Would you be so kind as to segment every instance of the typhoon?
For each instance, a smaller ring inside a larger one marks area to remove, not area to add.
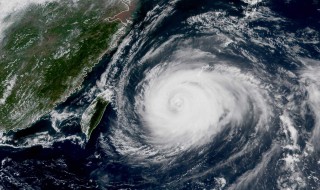
[[[0,152],[7,155],[2,157],[1,176],[8,176],[10,172],[21,172],[20,176],[11,176],[14,180],[0,179],[6,187],[22,184],[38,187],[54,186],[58,184],[71,189],[217,189],[254,189],[320,189],[320,183],[320,31],[320,1],[292,1],[282,2],[274,0],[212,1],[175,0],[173,1],[142,1],[132,26],[115,51],[104,59],[88,76],[82,89],[56,108],[53,113],[36,124],[37,127],[44,126],[41,131],[14,132],[1,135],[7,139],[1,141],[6,147]],[[89,135],[84,136],[79,130],[88,120],[91,113],[95,119],[99,118],[97,128]],[[31,182],[24,173],[30,166],[40,180]],[[103,107],[103,115],[92,114],[93,107]],[[38,156],[30,156],[29,151],[36,152]],[[109,104],[101,106],[102,99]],[[60,176],[68,176],[65,182]],[[7,147],[13,147],[18,150],[14,151]],[[45,170],[39,171],[39,167]]]

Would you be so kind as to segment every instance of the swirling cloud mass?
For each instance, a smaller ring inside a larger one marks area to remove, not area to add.
[[[71,163],[72,168],[81,174],[86,173],[99,189],[286,189],[320,189],[320,183],[320,73],[320,31],[318,10],[296,14],[285,7],[300,1],[287,2],[251,0],[235,1],[215,1],[175,0],[173,1],[143,1],[132,28],[124,38],[116,50],[99,65],[88,78],[89,83],[83,90],[57,109],[63,117],[59,118],[53,114],[52,122],[56,131],[68,131],[62,126],[74,126],[77,120],[76,114],[80,115],[87,109],[91,113],[97,104],[87,105],[83,102],[92,102],[97,96],[108,101],[108,108],[96,130],[88,143],[78,136],[81,146],[86,145],[82,153],[57,159],[60,168]],[[73,166],[73,160],[82,160],[79,165]],[[61,153],[60,145],[52,150]],[[72,142],[73,146],[80,148],[78,142]],[[69,143],[66,150],[64,154],[69,155]],[[314,0],[311,7],[320,5]],[[90,114],[85,115],[81,118],[89,118]]]

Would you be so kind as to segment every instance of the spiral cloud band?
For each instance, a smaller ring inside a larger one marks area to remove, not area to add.
[[[143,20],[123,41],[97,85],[103,91],[112,92],[110,100],[114,113],[109,119],[108,132],[102,136],[99,142],[108,156],[114,149],[113,155],[118,155],[131,170],[142,172],[143,179],[152,184],[160,179],[164,189],[178,189],[182,187],[188,189],[224,189],[256,189],[256,187],[280,189],[303,189],[316,182],[305,174],[316,177],[320,172],[309,166],[317,163],[319,129],[318,98],[319,87],[318,78],[319,62],[311,59],[299,58],[298,53],[308,46],[303,39],[292,48],[293,34],[277,33],[279,28],[286,26],[284,21],[267,7],[263,6],[254,7],[257,2],[249,5],[243,13],[235,16],[233,4],[222,4],[206,1],[189,15],[189,8],[180,1],[173,1],[168,4],[160,4],[149,11]],[[309,28],[301,32],[317,38],[317,32]],[[158,179],[152,178],[154,173]],[[266,19],[265,15],[271,16]]]
[[[136,4],[137,11],[131,27],[117,47],[102,58],[100,63],[88,74],[82,88],[42,119],[36,122],[34,127],[21,131],[5,133],[0,132],[0,155],[2,162],[0,173],[0,190],[4,180],[12,188],[44,187],[50,184],[64,188],[98,189],[198,189],[233,190],[268,189],[291,190],[320,189],[320,48],[319,1],[305,1],[243,0],[239,1],[209,0],[161,0],[155,1],[143,0]],[[96,36],[83,36],[94,39]],[[0,42],[2,29],[0,25]]]
[[[245,75],[238,69],[222,65],[216,65],[212,67],[203,63],[193,63],[194,60],[184,60],[184,63],[166,63],[160,64],[146,72],[146,76],[144,80],[139,83],[138,88],[141,93],[138,93],[136,97],[136,109],[145,126],[151,133],[154,142],[175,145],[177,143],[186,146],[190,145],[201,144],[207,141],[222,130],[228,127],[243,127],[244,122],[251,118],[268,118],[268,107],[263,97],[264,92],[258,86],[248,79],[252,77]]]

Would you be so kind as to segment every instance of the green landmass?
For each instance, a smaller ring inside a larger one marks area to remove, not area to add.
[[[94,110],[93,108],[90,117],[89,115],[90,120],[89,125],[82,125],[83,131],[86,134],[87,138],[88,139],[89,139],[94,129],[97,127],[101,120],[107,107],[109,103],[109,102],[105,100],[102,98],[98,97],[95,103],[94,104]]]
[[[67,0],[62,0],[41,5],[31,5],[19,15],[9,16],[8,20],[14,20],[14,23],[5,32],[5,37],[0,47],[0,130],[18,129],[28,127],[43,114],[49,112],[58,103],[62,101],[78,88],[81,84],[86,74],[99,60],[104,53],[110,48],[112,39],[119,29],[123,26],[120,21],[107,22],[106,18],[111,17],[127,8],[124,5],[121,1],[89,0],[81,0],[77,1]],[[90,123],[90,129],[97,125],[102,116],[107,104],[98,101],[96,115],[94,113],[95,121]]]

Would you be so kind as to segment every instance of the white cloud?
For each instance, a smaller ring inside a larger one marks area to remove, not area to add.
[[[22,11],[27,7],[32,4],[43,4],[47,2],[57,1],[55,0],[9,0],[11,1],[5,0],[0,0],[0,42],[3,40],[4,36],[4,31],[13,23],[14,23],[17,17],[18,13]],[[12,18],[6,20],[11,14]]]

